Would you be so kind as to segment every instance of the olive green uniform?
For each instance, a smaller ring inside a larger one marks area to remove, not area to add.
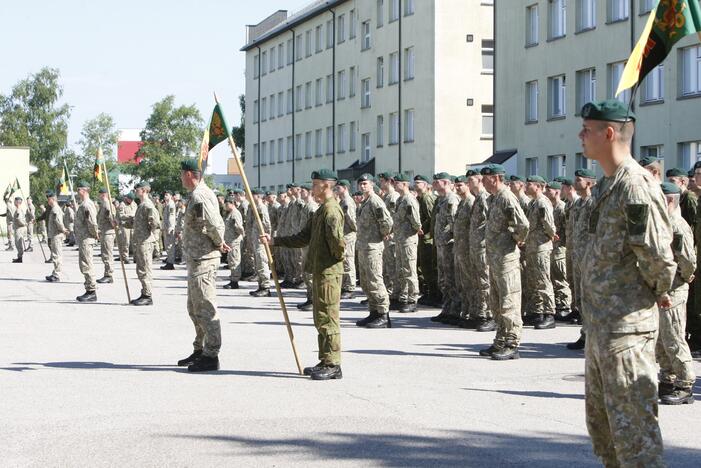
[[[424,294],[430,297],[435,297],[439,295],[437,280],[437,265],[433,238],[431,231],[432,218],[436,197],[432,192],[428,192],[416,197],[419,204],[419,210],[423,235],[419,237],[418,250],[418,256],[420,288]]]
[[[75,237],[79,247],[79,268],[85,279],[84,285],[87,292],[94,292],[96,288],[95,277],[93,267],[93,248],[98,237],[98,228],[96,216],[97,211],[93,202],[88,198],[80,204],[74,218]]]

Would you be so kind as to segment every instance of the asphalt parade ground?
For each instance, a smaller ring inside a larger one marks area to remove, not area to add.
[[[438,310],[425,309],[413,314],[393,314],[393,329],[362,330],[353,323],[367,314],[357,298],[342,303],[343,380],[318,382],[298,375],[277,298],[252,298],[248,294],[256,285],[242,282],[242,290],[217,290],[222,333],[221,372],[191,375],[174,363],[192,352],[193,327],[186,311],[186,272],[182,264],[174,271],[160,271],[160,260],[154,263],[154,306],[128,307],[121,271],[115,263],[115,284],[98,285],[98,303],[80,304],[74,298],[84,292],[75,248],[64,249],[64,281],[50,284],[43,280],[52,271],[36,245],[23,264],[11,264],[14,252],[0,253],[0,466],[148,466],[190,467],[237,466],[344,466],[581,467],[600,466],[591,451],[584,418],[584,353],[566,350],[565,344],[578,338],[578,326],[560,326],[553,330],[524,329],[520,360],[498,362],[477,356],[479,350],[489,344],[494,335],[434,324],[428,320]],[[701,401],[693,405],[660,407],[660,422],[665,443],[665,458],[670,467],[697,467],[701,465]],[[304,300],[302,290],[284,291],[303,365],[317,364],[316,335],[311,312],[299,312],[293,305]],[[132,298],[139,297],[139,287],[133,263],[126,266]],[[99,279],[103,269],[96,255],[95,269]],[[695,385],[696,397],[701,400],[701,385]],[[220,270],[220,286],[229,272]],[[701,375],[701,361],[694,366]]]

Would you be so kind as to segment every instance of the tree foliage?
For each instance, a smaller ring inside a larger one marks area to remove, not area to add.
[[[30,161],[38,170],[30,178],[32,196],[41,199],[46,190],[54,187],[55,181],[60,173],[56,163],[59,155],[65,151],[67,143],[67,132],[70,109],[67,104],[58,104],[63,95],[63,89],[59,82],[59,70],[51,68],[42,68],[38,73],[32,74],[25,79],[18,82],[7,96],[0,94],[0,145],[9,146],[28,146],[30,150]]]
[[[237,147],[241,149],[241,158],[243,163],[245,160],[245,110],[246,106],[245,99],[245,95],[239,95],[239,102],[241,113],[241,117],[239,126],[234,126],[232,129],[232,136]]]

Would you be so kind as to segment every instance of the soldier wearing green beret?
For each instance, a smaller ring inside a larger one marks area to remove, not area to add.
[[[318,332],[319,363],[312,367],[304,368],[304,374],[315,380],[341,379],[340,299],[345,245],[343,238],[343,212],[333,193],[337,180],[336,172],[328,170],[319,170],[312,174],[313,183],[312,190],[313,196],[320,206],[306,222],[305,226],[298,232],[288,236],[271,238],[268,233],[261,238],[273,245],[296,247],[307,246],[305,265],[305,270],[313,275],[312,291],[314,322]]]
[[[270,288],[272,287],[270,265],[265,247],[260,240],[261,235],[271,233],[271,224],[269,214],[267,207],[263,202],[264,191],[255,188],[252,192],[253,199],[261,222],[263,231],[261,231],[254,213],[253,208],[249,208],[247,214],[246,225],[248,229],[247,234],[250,236],[249,243],[253,251],[254,259],[254,267],[258,284],[258,290],[248,292],[253,297],[271,297]]]
[[[225,228],[224,237],[224,241],[231,248],[227,254],[227,263],[230,273],[230,282],[224,285],[224,289],[239,289],[239,281],[241,278],[241,242],[243,238],[244,230],[243,220],[235,205],[235,198],[229,195],[225,200],[225,212],[226,216],[224,219]]]
[[[68,232],[63,223],[63,214],[56,198],[56,194],[52,191],[46,192],[48,209],[47,222],[48,243],[50,251],[50,259],[53,265],[53,270],[51,274],[45,277],[48,282],[57,282],[61,280],[62,260],[62,253],[63,243]]]
[[[115,225],[113,212],[114,207],[110,202],[106,188],[101,188],[99,192],[99,200],[97,216],[98,228],[100,236],[100,253],[104,268],[104,276],[96,281],[98,283],[113,283],[113,253],[115,238]]]
[[[305,226],[308,220],[312,218],[314,213],[320,207],[315,200],[312,191],[312,184],[308,183],[304,183],[300,185],[300,199],[303,204],[301,211],[301,215],[298,221],[301,226]],[[304,266],[308,247],[298,249],[301,253],[302,278],[306,289],[306,301],[302,303],[297,304],[297,308],[301,310],[309,311],[313,309],[313,275],[307,271]]]
[[[18,196],[14,200],[14,210],[12,213],[12,218],[15,241],[15,246],[17,250],[17,258],[13,259],[11,263],[23,263],[23,255],[25,251],[25,239],[27,235],[27,226],[29,222],[30,215],[25,207],[24,208],[23,198]]]
[[[570,310],[569,314],[564,310],[561,312],[556,312],[556,320],[565,321],[571,320],[572,316],[572,309],[574,305],[574,292],[573,273],[571,244],[573,235],[572,230],[573,226],[570,220],[572,209],[579,197],[574,187],[574,180],[566,177],[562,177],[558,180],[562,183],[561,195],[565,205],[565,229],[566,269],[566,276],[570,289],[571,296],[570,301]]]
[[[551,203],[553,207],[553,217],[558,239],[553,241],[553,249],[551,255],[551,278],[553,287],[555,307],[555,320],[563,320],[571,314],[571,287],[568,280],[567,265],[567,234],[566,205],[561,196],[561,192],[563,187],[562,182],[552,181],[546,185],[545,195]]]
[[[691,284],[690,296],[693,291],[693,299],[688,302],[693,302],[693,306],[688,307],[687,328],[687,340],[692,352],[692,356],[697,358],[701,356],[701,286],[697,285],[698,279]],[[694,225],[694,234],[695,238],[697,259],[701,257],[701,209],[697,209],[697,215]],[[692,179],[697,189],[701,186],[701,161],[697,161],[692,168]],[[700,276],[697,271],[696,278]]]
[[[456,178],[454,185],[456,193],[460,200],[455,218],[454,229],[454,251],[456,282],[456,288],[460,301],[461,310],[458,325],[464,328],[469,328],[471,324],[469,320],[470,316],[470,308],[473,298],[474,287],[472,283],[474,272],[470,266],[470,217],[475,198],[470,192],[466,176],[461,176]]]
[[[634,160],[630,153],[636,118],[623,103],[613,100],[585,104],[582,110],[583,125],[579,135],[585,157],[596,160],[605,175],[593,194],[595,202],[589,215],[588,229],[592,236],[582,257],[581,271],[582,313],[586,336],[585,402],[587,426],[592,439],[594,452],[606,466],[663,466],[663,446],[657,418],[658,399],[654,348],[659,324],[658,307],[669,308],[673,305],[670,295],[677,268],[671,247],[673,236],[665,201],[657,180]]]
[[[342,210],[344,214],[344,240],[345,244],[344,259],[343,263],[344,269],[341,298],[346,299],[352,298],[355,290],[356,280],[356,270],[355,265],[356,249],[357,227],[357,206],[350,194],[350,181],[343,179],[338,181],[338,184],[335,189]]]
[[[136,196],[132,191],[124,195],[124,199],[118,210],[118,218],[120,226],[119,232],[121,237],[120,248],[119,254],[122,260],[125,264],[129,264],[129,256],[133,251],[132,240],[134,217],[136,212],[137,206],[135,202]]]
[[[85,182],[79,182],[77,186],[78,194],[81,201],[75,216],[75,235],[79,248],[79,268],[85,279],[85,293],[75,299],[80,302],[94,302],[97,300],[96,291],[96,283],[93,268],[93,248],[95,244],[99,239],[98,226],[96,217],[97,213],[95,206],[90,197],[90,185]]]
[[[475,170],[471,170],[466,173],[468,188],[475,199],[470,215],[469,230],[470,253],[469,254],[471,277],[470,283],[472,291],[469,313],[470,325],[480,332],[490,332],[495,330],[496,326],[490,306],[490,293],[489,264],[486,251],[486,231],[489,209],[488,194],[483,185],[481,174]]]
[[[431,181],[426,177],[422,175],[418,175],[414,177],[414,187],[417,193],[417,200],[419,203],[419,210],[421,221],[421,228],[418,233],[419,237],[418,250],[418,258],[420,289],[423,294],[418,300],[418,304],[429,306],[440,306],[442,302],[440,293],[437,282],[437,268],[434,241],[431,231],[433,212],[436,201],[436,197],[432,190]]]
[[[663,167],[662,167],[663,159],[648,156],[643,158],[638,163],[649,172],[650,172],[657,181],[662,182]]]
[[[75,221],[76,211],[77,207],[73,201],[68,201],[65,205],[63,210],[64,216],[63,222],[69,231],[69,233],[66,238],[66,244],[70,247],[75,246],[76,241],[75,232]]]
[[[131,305],[140,306],[152,305],[152,269],[153,251],[157,241],[156,234],[161,221],[158,212],[149,195],[151,188],[149,182],[143,181],[135,186],[135,194],[141,201],[134,216],[133,227],[134,225],[133,235],[134,257],[137,275],[142,287],[140,296],[131,301]]]
[[[6,251],[11,251],[15,249],[14,242],[14,236],[13,217],[15,208],[13,202],[9,198],[5,200],[6,206],[6,212],[0,215],[6,218],[7,236],[7,246]]]
[[[396,272],[396,279],[393,285],[397,295],[399,313],[415,312],[419,293],[417,269],[417,257],[418,235],[421,226],[418,201],[409,193],[409,177],[404,174],[397,174],[394,178],[394,187],[399,197],[396,202],[396,206],[393,216],[393,231],[390,235],[395,244]]]
[[[33,243],[34,233],[36,221],[36,209],[31,196],[26,198],[26,208],[27,226],[26,237],[27,245],[25,249],[26,252],[33,252]]]
[[[175,258],[175,232],[177,212],[176,206],[171,191],[166,191],[163,196],[162,213],[162,221],[161,228],[163,245],[166,253],[166,261],[165,265],[161,266],[161,270],[174,270]]]
[[[390,298],[390,309],[399,309],[398,294],[395,287],[395,279],[397,276],[396,263],[397,265],[396,250],[396,243],[391,235],[385,241],[385,248],[383,254],[383,271],[382,275]],[[390,172],[386,172],[378,175],[380,183],[380,188],[383,194],[382,198],[390,214],[394,216],[397,207],[397,203],[400,196],[395,189],[393,184],[395,175]]]

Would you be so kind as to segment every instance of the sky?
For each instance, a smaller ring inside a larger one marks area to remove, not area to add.
[[[142,128],[154,103],[170,94],[174,95],[177,105],[196,105],[205,120],[209,118],[214,102],[212,92],[216,91],[231,126],[240,120],[238,96],[245,93],[245,54],[239,50],[245,43],[245,24],[256,24],[278,9],[297,11],[309,4],[311,0],[142,0],[104,0],[0,0],[0,94],[8,94],[14,84],[46,66],[59,69],[64,90],[63,101],[71,106],[68,142],[73,146],[79,139],[83,123],[102,112],[112,115],[118,128]],[[226,173],[227,149],[218,147],[210,155],[209,165],[214,173]]]

